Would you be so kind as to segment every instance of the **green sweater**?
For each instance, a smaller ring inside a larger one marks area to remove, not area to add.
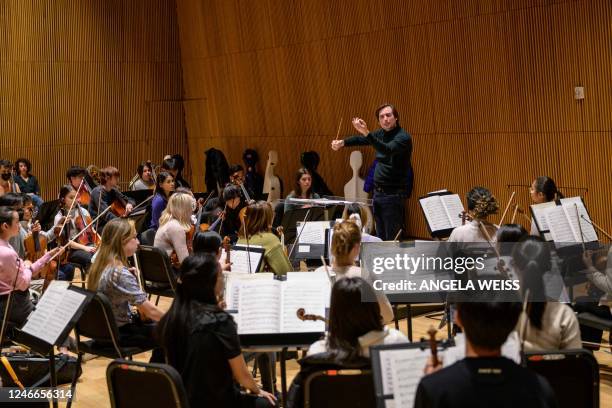
[[[412,142],[411,136],[399,126],[398,126],[386,133],[382,128],[375,131],[371,132],[366,136],[352,136],[344,139],[344,146],[353,146],[372,145],[376,152],[376,158],[378,162],[375,169],[374,177],[374,181],[377,186],[392,188],[403,189],[407,188],[409,171],[411,164]]]
[[[269,232],[263,232],[250,237],[249,241],[249,245],[257,245],[264,248],[264,259],[258,272],[263,272],[266,263],[271,271],[278,275],[283,275],[293,270],[293,268],[286,254],[285,254],[281,244],[277,236]],[[237,243],[241,245],[246,245],[247,243],[246,239],[240,238]]]

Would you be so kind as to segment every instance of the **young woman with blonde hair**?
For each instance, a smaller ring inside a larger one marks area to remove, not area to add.
[[[361,231],[358,225],[351,221],[345,221],[334,225],[332,238],[331,251],[333,257],[331,266],[328,270],[336,275],[336,280],[346,277],[362,277],[362,271],[360,267],[356,266],[355,260],[359,257],[361,241]],[[380,308],[381,316],[385,324],[393,319],[393,310],[384,292],[376,291],[376,295]],[[315,270],[318,272],[325,271],[325,265]]]
[[[136,276],[137,271],[129,266],[127,258],[135,254],[139,244],[133,223],[121,218],[117,218],[110,221],[106,226],[102,234],[101,243],[89,272],[87,288],[92,291],[100,292],[107,296],[111,303],[113,314],[119,330],[119,342],[121,346],[154,347],[153,333],[154,325],[143,323],[143,320],[159,321],[164,313],[147,299],[146,293],[141,289]],[[155,350],[151,361],[161,361],[159,351]],[[135,318],[131,312],[132,305],[137,308],[140,318]]]
[[[154,242],[154,246],[164,250],[170,257],[174,252],[178,266],[190,254],[191,242],[188,242],[188,234],[192,227],[191,217],[195,204],[195,200],[190,194],[184,193],[175,193],[169,198],[167,208],[163,211],[159,221],[159,228],[156,233]]]

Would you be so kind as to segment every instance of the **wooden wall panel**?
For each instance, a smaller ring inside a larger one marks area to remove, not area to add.
[[[76,163],[85,166],[93,163],[99,166],[114,165],[122,171],[124,184],[128,182],[140,161],[150,159],[158,163],[166,153],[186,153],[181,57],[175,3],[164,0],[0,0],[0,156],[13,160],[23,155],[33,162],[33,172],[39,179],[45,200],[54,198],[65,181],[65,168]]]
[[[320,172],[337,194],[352,174],[347,161],[351,151],[332,152],[329,146],[343,117],[342,136],[351,135],[350,117],[363,117],[373,130],[376,126],[372,111],[383,101],[394,102],[400,111],[402,125],[414,136],[413,162],[416,174],[415,191],[408,203],[408,232],[415,236],[428,236],[416,197],[444,187],[464,195],[475,185],[489,186],[504,207],[513,190],[517,192],[517,201],[524,209],[529,203],[528,185],[538,175],[550,175],[562,186],[588,188],[587,201],[593,218],[611,231],[612,167],[612,118],[611,37],[612,5],[608,0],[384,0],[377,1],[275,0],[247,1],[177,0],[186,97],[206,102],[184,102],[191,160],[210,147],[222,148],[231,163],[241,162],[242,151],[249,146],[260,151],[262,173],[269,149],[280,152],[278,170],[288,193],[302,151],[315,150],[321,154]],[[586,99],[578,103],[572,96],[576,85],[585,85]],[[372,149],[364,148],[364,169],[373,158]],[[194,178],[197,187],[202,188],[204,179]],[[570,195],[581,191],[566,189]]]

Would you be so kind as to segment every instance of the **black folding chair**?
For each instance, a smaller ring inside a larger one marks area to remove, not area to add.
[[[175,274],[169,258],[166,252],[162,249],[146,245],[141,245],[136,255],[139,263],[142,283],[144,287],[144,291],[150,295],[157,295],[156,304],[157,306],[160,296],[173,298],[175,295],[177,282]]]
[[[352,369],[341,369],[337,370],[328,370],[318,371],[308,376],[304,383],[304,408],[330,408],[341,407],[367,408],[376,406],[376,401],[373,378],[370,370]]]
[[[188,408],[188,399],[180,376],[174,368],[165,364],[143,363],[118,359],[109,364],[106,371],[107,382],[112,408],[119,408],[145,407],[150,408]]]
[[[534,371],[546,378],[555,393],[559,408],[572,408],[576,407],[593,408],[599,408],[599,367],[597,361],[590,351],[582,349],[577,350],[569,350],[526,353],[527,366]]]
[[[150,228],[141,233],[140,237],[140,241],[141,245],[153,246],[156,232],[156,230],[152,228]]]

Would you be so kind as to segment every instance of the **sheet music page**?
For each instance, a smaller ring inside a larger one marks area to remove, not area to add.
[[[569,219],[578,239],[577,242],[581,243],[582,241],[580,234],[580,228],[582,228],[582,231],[584,242],[589,242],[598,241],[597,234],[593,226],[582,218],[583,217],[590,221],[588,213],[580,197],[578,197],[578,202],[572,198],[565,202],[562,201],[562,205],[565,209],[566,214]],[[577,206],[577,212],[575,211]],[[580,221],[580,226],[578,224]]]
[[[27,322],[22,329],[26,333],[43,340],[50,344],[55,344],[58,338],[76,313],[78,309],[86,298],[83,294],[68,289],[69,282],[53,281],[49,286],[41,298],[36,308],[30,315]]]
[[[252,250],[248,251],[242,247],[238,249],[232,249],[230,254],[231,266],[231,272],[246,273],[255,273],[259,270],[257,268],[263,256],[262,252],[256,252]],[[248,261],[250,257],[250,270]]]
[[[296,238],[299,233],[299,244],[317,244],[321,245],[325,243],[325,230],[330,228],[330,221],[311,221],[304,223],[299,221],[297,224]],[[302,230],[303,224],[304,226]]]
[[[282,299],[280,333],[307,332],[325,332],[325,322],[321,321],[303,321],[298,318],[296,313],[298,309],[304,308],[306,314],[312,314],[325,317],[325,297],[328,293],[328,287],[320,277],[315,276],[314,279],[305,279],[304,277],[283,282],[281,292]],[[302,273],[312,275],[311,271]]]
[[[450,220],[453,227],[461,226],[461,222],[462,223],[460,214],[464,211],[464,207],[458,194],[454,194],[450,195],[444,195],[440,196],[441,200],[445,207]]]
[[[398,350],[397,349],[393,350],[380,350],[379,354],[380,360],[381,371],[383,392],[384,395],[393,394],[393,382],[391,362],[405,352],[411,350],[402,349]]]
[[[385,407],[386,408],[394,408],[396,407],[395,400],[393,399],[388,399],[384,401]]]
[[[278,333],[280,329],[281,297],[281,282],[277,280],[254,279],[242,282],[239,293],[239,316],[237,321],[239,334],[257,334]]]
[[[452,228],[451,221],[441,200],[440,196],[433,196],[431,197],[427,197],[419,200],[424,212],[427,222],[430,227],[432,232]]]
[[[577,242],[576,239],[577,236],[574,231],[572,226],[569,221],[566,214],[564,206],[554,206],[546,210],[545,215],[553,240],[557,243],[568,243]]]
[[[417,388],[421,378],[424,376],[423,372],[430,354],[428,350],[425,351],[418,349],[403,350],[403,353],[391,360],[391,371],[393,382],[393,391],[395,406],[400,407],[413,407]]]
[[[274,274],[272,273],[256,273],[252,274],[233,272],[224,272],[225,284],[225,293],[224,298],[228,309],[233,310],[239,310],[239,295],[241,286],[243,282],[255,280],[273,280]]]
[[[550,230],[546,216],[546,211],[552,207],[556,207],[556,203],[553,201],[549,202],[530,205],[533,215],[536,220],[536,224],[538,227],[540,232],[544,232]]]

